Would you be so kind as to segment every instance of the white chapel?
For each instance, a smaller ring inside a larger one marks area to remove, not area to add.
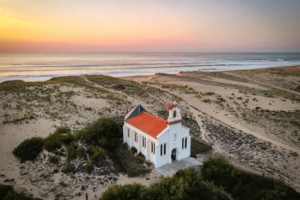
[[[151,114],[140,104],[137,106],[125,116],[123,130],[123,141],[127,143],[130,148],[134,147],[145,156],[147,160],[151,161],[155,166],[157,168],[166,164],[170,163],[175,160],[180,160],[190,156],[191,148],[191,138],[189,134],[189,128],[182,125],[182,121],[180,113],[180,109],[175,102],[167,108],[169,111],[169,116],[167,120],[162,119]]]

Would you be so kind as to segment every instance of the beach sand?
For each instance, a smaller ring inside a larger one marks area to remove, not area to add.
[[[239,168],[259,174],[280,178],[300,192],[300,88],[300,67],[288,67],[241,71],[217,72],[192,72],[188,73],[182,72],[174,75],[164,74],[116,78],[105,83],[100,76],[94,76],[78,77],[79,83],[68,82],[64,83],[47,83],[42,86],[28,85],[25,90],[0,90],[0,179],[0,183],[11,184],[19,191],[23,191],[44,199],[53,199],[56,195],[64,193],[68,199],[82,199],[85,191],[92,195],[90,187],[97,185],[97,197],[110,186],[114,184],[124,184],[136,182],[147,186],[159,180],[158,176],[152,173],[143,177],[128,178],[125,174],[113,174],[97,176],[83,174],[67,175],[62,173],[52,174],[48,172],[55,168],[42,159],[42,155],[34,162],[20,163],[12,154],[13,149],[25,139],[35,136],[46,137],[60,126],[69,126],[74,133],[101,117],[122,117],[139,102],[153,113],[158,115],[176,99],[182,109],[182,113],[197,121],[197,126],[191,123],[191,130],[199,129],[191,133],[193,137],[199,137],[203,140],[213,144],[213,150],[207,155],[199,155],[201,159],[211,156],[223,156]],[[63,179],[68,185],[65,189],[58,186]],[[40,178],[42,172],[50,174],[49,178]],[[126,85],[125,90],[120,87],[113,87],[117,84]],[[143,87],[143,92],[138,91],[135,87]],[[87,185],[87,189],[81,190],[81,185]],[[89,180],[80,182],[88,176]],[[34,116],[32,119],[26,116]]]

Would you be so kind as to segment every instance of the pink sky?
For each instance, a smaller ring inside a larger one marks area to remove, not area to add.
[[[0,0],[0,52],[17,52],[22,51],[26,52],[45,51],[202,51],[206,52],[219,51],[300,51],[300,16],[299,12],[300,5],[299,1],[262,1],[256,0],[252,1],[222,0],[208,1],[184,0],[145,0],[141,1],[129,0],[101,0],[97,1],[89,0],[53,0],[49,1],[31,0]]]

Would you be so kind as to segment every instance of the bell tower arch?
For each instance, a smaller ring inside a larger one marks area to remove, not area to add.
[[[172,105],[168,107],[169,112],[169,116],[167,120],[169,124],[172,124],[174,122],[180,122],[182,121],[181,116],[180,109],[177,105],[177,104],[175,100]]]

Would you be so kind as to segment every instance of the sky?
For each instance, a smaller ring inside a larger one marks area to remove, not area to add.
[[[198,52],[300,52],[300,0],[294,0],[173,0],[25,0],[0,0],[0,52],[61,52],[117,51]]]

